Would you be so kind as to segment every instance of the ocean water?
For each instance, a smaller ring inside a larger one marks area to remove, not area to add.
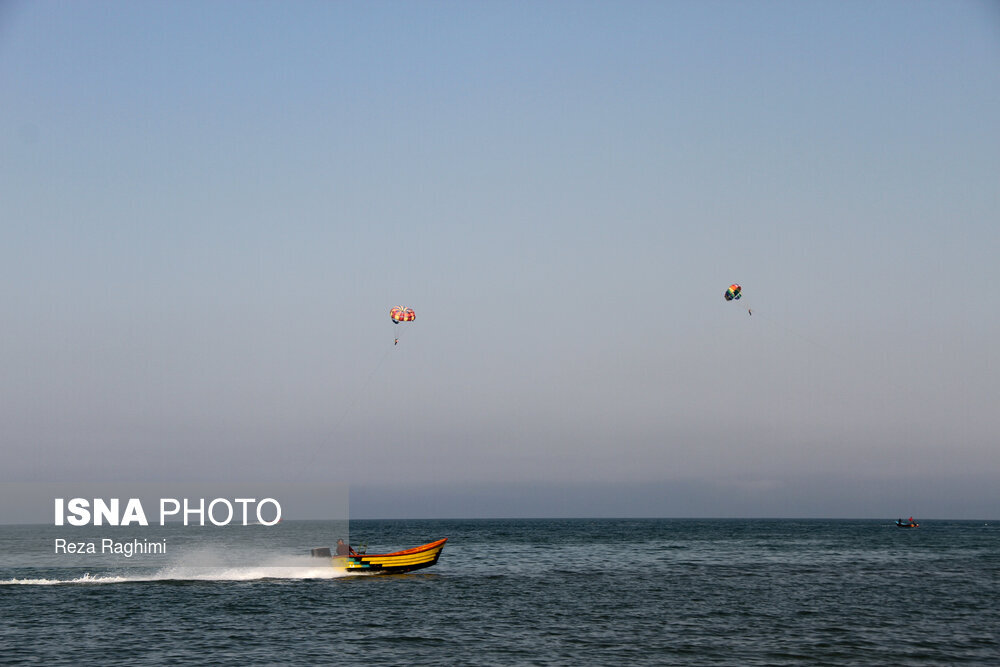
[[[353,521],[350,526],[352,542],[367,541],[371,554],[415,546],[444,536],[450,539],[437,566],[405,575],[339,576],[292,552],[293,565],[276,571],[258,565],[268,549],[260,531],[231,531],[215,546],[228,558],[190,568],[146,561],[145,567],[66,567],[67,558],[41,558],[26,567],[23,556],[49,527],[3,526],[0,536],[0,664],[434,664],[877,665],[1000,665],[1000,523],[925,521],[919,529],[899,530],[888,520],[577,520]],[[281,545],[319,546],[324,527],[313,522],[287,522],[281,526]],[[253,554],[252,563],[232,563],[234,555]]]

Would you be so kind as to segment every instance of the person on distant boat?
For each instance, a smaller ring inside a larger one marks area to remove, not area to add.
[[[344,543],[343,539],[338,539],[336,547],[336,555],[340,556],[353,555],[357,554],[352,547]]]

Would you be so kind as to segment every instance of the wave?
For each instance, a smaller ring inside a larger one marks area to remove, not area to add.
[[[175,581],[224,581],[239,582],[275,579],[288,580],[333,579],[351,575],[344,569],[315,563],[290,565],[285,562],[265,565],[243,566],[194,566],[179,564],[164,567],[154,572],[140,573],[124,573],[112,571],[97,574],[87,573],[81,576],[59,577],[12,578],[0,581],[0,585],[95,585],[146,582]]]

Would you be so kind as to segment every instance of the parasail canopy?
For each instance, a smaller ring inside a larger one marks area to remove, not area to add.
[[[741,286],[738,284],[731,284],[724,294],[724,298],[728,301],[737,300],[741,298]]]
[[[412,308],[400,306],[397,306],[390,309],[390,316],[393,322],[397,324],[401,322],[410,322],[415,320],[415,312]]]

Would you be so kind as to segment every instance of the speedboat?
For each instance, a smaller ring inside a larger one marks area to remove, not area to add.
[[[897,520],[895,524],[897,527],[904,528],[915,528],[920,526],[912,518],[907,521]]]
[[[346,555],[332,555],[329,548],[312,549],[312,555],[318,557],[329,557],[333,567],[346,569],[350,573],[379,574],[404,573],[432,566],[437,563],[448,537],[410,549],[384,554],[351,553]]]

